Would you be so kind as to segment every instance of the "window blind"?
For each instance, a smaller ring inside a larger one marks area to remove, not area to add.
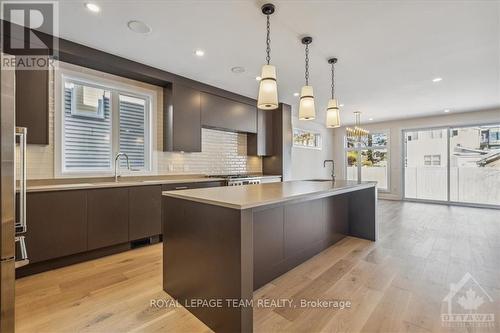
[[[104,113],[103,118],[88,117],[72,113],[72,98],[81,99],[74,95],[83,92],[83,89],[75,89],[76,85],[66,85],[64,93],[64,166],[67,171],[77,170],[90,171],[107,170],[111,169],[112,149],[111,138],[112,134],[110,104],[109,98],[103,96],[101,97],[104,108]]]
[[[139,98],[123,95],[119,95],[119,102],[120,131],[119,142],[119,151],[127,154],[129,158],[131,168],[136,169],[143,169],[145,166],[145,144],[146,100]],[[121,157],[120,164],[121,167],[126,167],[126,159]]]

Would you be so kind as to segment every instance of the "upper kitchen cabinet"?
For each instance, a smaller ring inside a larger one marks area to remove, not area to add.
[[[265,156],[272,156],[274,151],[273,148],[273,111],[267,111],[258,109],[257,114],[257,134],[249,134],[247,138],[247,151],[248,155]]]
[[[164,151],[201,152],[201,112],[200,91],[177,84],[172,84],[164,88],[164,130],[163,139]]]
[[[243,103],[222,97],[203,92],[201,94],[201,118],[202,126],[210,128],[222,129],[239,132],[253,133],[257,133],[257,110],[256,106]]]
[[[40,144],[45,145],[49,144],[49,105],[48,101],[49,97],[49,70],[16,70],[16,126],[28,128],[27,144]]]

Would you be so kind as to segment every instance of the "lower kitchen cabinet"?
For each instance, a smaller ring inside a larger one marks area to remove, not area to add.
[[[152,236],[161,234],[161,199],[162,185],[156,185],[154,186],[145,186],[131,187],[129,190],[129,237],[131,241]]]
[[[26,242],[30,263],[34,263],[78,253],[83,252],[87,250],[87,229],[86,206],[86,191],[82,190],[68,191],[28,193],[26,210],[28,223],[26,237]]]
[[[16,274],[20,277],[67,265],[73,263],[91,259],[128,248],[127,243],[162,234],[162,191],[167,190],[222,186],[224,181],[208,181],[204,182],[156,185],[146,185],[125,187],[39,192],[28,192],[27,197],[27,221],[26,244],[30,264],[19,269]]]
[[[87,194],[87,213],[88,219],[87,223],[88,237],[88,250],[90,250],[127,242],[129,241],[129,211],[128,206],[129,200],[128,196],[129,192],[129,188],[111,188],[107,189],[88,190]]]

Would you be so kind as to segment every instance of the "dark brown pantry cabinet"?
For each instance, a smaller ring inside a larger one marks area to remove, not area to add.
[[[274,152],[273,147],[274,142],[273,139],[273,111],[267,111],[258,109],[257,112],[257,134],[247,134],[247,154],[255,156],[272,156]]]
[[[172,84],[164,88],[164,128],[163,141],[164,151],[201,152],[201,111],[200,92],[192,88],[176,84]]]
[[[49,97],[49,69],[45,70],[16,70],[16,126],[21,127],[25,127],[28,129],[27,144],[41,144],[45,145],[49,144],[49,105],[48,101]]]
[[[129,190],[129,236],[130,240],[136,240],[152,236],[161,234],[161,199],[162,185],[156,185],[154,186],[143,186],[131,187]]]
[[[88,250],[91,250],[104,247],[129,242],[129,228],[128,221],[129,215],[128,202],[129,188],[108,188],[102,189],[89,190],[87,193],[87,210]]]
[[[252,133],[257,133],[257,109],[255,105],[251,105],[239,102],[230,99],[203,92],[201,94],[201,118],[202,126],[211,128],[222,129],[239,132]]]
[[[26,240],[27,250],[31,264],[55,258],[83,252],[87,250],[87,219],[86,190],[73,190],[71,191],[37,192],[33,193],[28,193],[26,202],[27,206],[26,209],[28,225],[26,236]]]

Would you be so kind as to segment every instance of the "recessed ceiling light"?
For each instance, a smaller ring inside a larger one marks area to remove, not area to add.
[[[243,73],[245,72],[245,68],[241,66],[234,66],[236,67],[232,67],[231,70],[234,73],[238,73],[236,74]]]
[[[296,97],[298,97],[300,94],[297,92],[296,91],[293,95]]]
[[[100,7],[97,5],[93,3],[85,3],[85,7],[89,10],[96,13],[99,12],[100,12]]]
[[[432,82],[436,83],[441,81],[444,80],[440,77],[437,77],[433,79]]]
[[[449,113],[450,111],[450,109],[445,109],[444,111],[445,113]]]
[[[195,52],[195,55],[199,57],[200,57],[204,56],[205,52],[203,50],[199,49],[198,48]]]
[[[375,119],[373,118],[369,118],[369,121],[373,121]]]
[[[129,21],[127,25],[129,29],[133,31],[134,32],[142,34],[147,34],[151,33],[152,29],[152,28],[143,22],[136,20],[131,20],[133,21]]]
[[[258,75],[255,79],[258,81],[260,81],[262,78],[259,76]]]
[[[344,107],[344,104],[341,104],[338,106],[343,107]]]

